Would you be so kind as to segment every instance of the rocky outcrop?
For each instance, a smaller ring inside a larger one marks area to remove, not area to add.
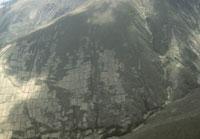
[[[0,65],[1,102],[0,106],[1,112],[0,132],[3,138],[35,138],[104,139],[114,136],[120,136],[125,134],[144,122],[146,115],[149,111],[155,111],[165,104],[169,103],[175,99],[180,98],[187,94],[189,90],[199,87],[199,71],[200,66],[199,61],[200,56],[199,47],[199,2],[195,1],[189,2],[168,0],[164,2],[159,0],[151,1],[145,0],[141,1],[121,0],[90,1],[82,7],[58,19],[53,23],[9,44],[1,49],[0,56]]]

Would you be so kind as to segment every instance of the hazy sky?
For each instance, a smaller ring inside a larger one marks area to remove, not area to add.
[[[0,5],[2,2],[6,2],[11,0],[0,0]]]

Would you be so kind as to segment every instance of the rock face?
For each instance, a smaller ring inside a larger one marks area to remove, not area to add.
[[[2,138],[31,138],[74,139],[104,139],[115,136],[121,136],[129,132],[145,121],[148,115],[174,100],[183,97],[192,90],[199,87],[200,65],[200,3],[196,0],[187,1],[181,0],[98,0],[94,1],[89,1],[74,11],[58,19],[52,23],[32,33],[10,43],[0,49],[0,116],[0,134]]]

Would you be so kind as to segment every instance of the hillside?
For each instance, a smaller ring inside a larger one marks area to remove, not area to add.
[[[200,89],[195,89],[193,92],[186,97],[170,104],[165,108],[154,115],[146,121],[144,125],[143,125],[132,133],[120,138],[121,139],[199,139],[200,135],[200,113],[199,109],[200,103],[199,104],[200,93]]]
[[[5,6],[2,8],[0,8],[0,45],[10,42],[20,37],[22,37],[28,34],[33,31],[37,30],[40,27],[52,21],[58,17],[59,17],[74,10],[86,2],[86,0],[34,0],[15,0],[11,2],[9,1],[5,1],[4,4]]]
[[[167,113],[169,106],[180,107],[178,102],[176,106],[175,100],[185,97],[194,90],[200,87],[200,2],[196,0],[187,1],[183,0],[98,0],[94,1],[90,1],[76,10],[68,13],[31,33],[9,43],[4,46],[0,49],[0,108],[1,112],[0,131],[1,138],[11,138],[16,139],[20,138],[65,139],[106,139],[110,137],[120,137],[125,135],[147,121],[151,123],[151,115],[158,112],[164,107],[165,110],[160,113]],[[157,121],[165,119],[161,116],[149,125],[150,130],[146,132],[148,125],[134,136],[142,139],[152,133],[156,133],[155,128],[151,128]],[[180,125],[185,123],[180,120],[172,119],[172,125],[167,122],[157,127],[162,131],[169,127],[171,132],[174,128],[174,124]],[[193,122],[199,122],[198,111],[193,115],[194,119],[191,122],[188,115],[182,115],[186,125],[191,126]],[[180,105],[185,108],[185,103]],[[170,118],[174,114],[167,116]],[[144,137],[139,135],[144,133]]]

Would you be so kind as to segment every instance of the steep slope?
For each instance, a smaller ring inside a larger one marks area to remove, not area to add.
[[[60,18],[53,23],[11,43],[1,49],[0,56],[0,69],[1,101],[0,108],[2,111],[0,117],[1,134],[3,138],[39,138],[102,139],[114,136],[121,136],[132,130],[145,121],[146,114],[155,112],[164,105],[169,103],[175,99],[185,96],[189,91],[199,87],[200,83],[200,66],[199,62],[200,55],[199,48],[200,44],[199,33],[199,2],[194,0],[189,2],[169,0],[163,1],[157,0],[153,1],[149,0],[97,0],[90,3],[86,6]]]
[[[72,11],[87,1],[85,0],[35,0],[18,0],[11,3],[5,5],[5,7],[1,8],[0,9],[0,44],[1,44],[15,40],[15,39],[26,35],[32,31],[36,30],[39,27],[48,23],[54,19],[64,14]]]

